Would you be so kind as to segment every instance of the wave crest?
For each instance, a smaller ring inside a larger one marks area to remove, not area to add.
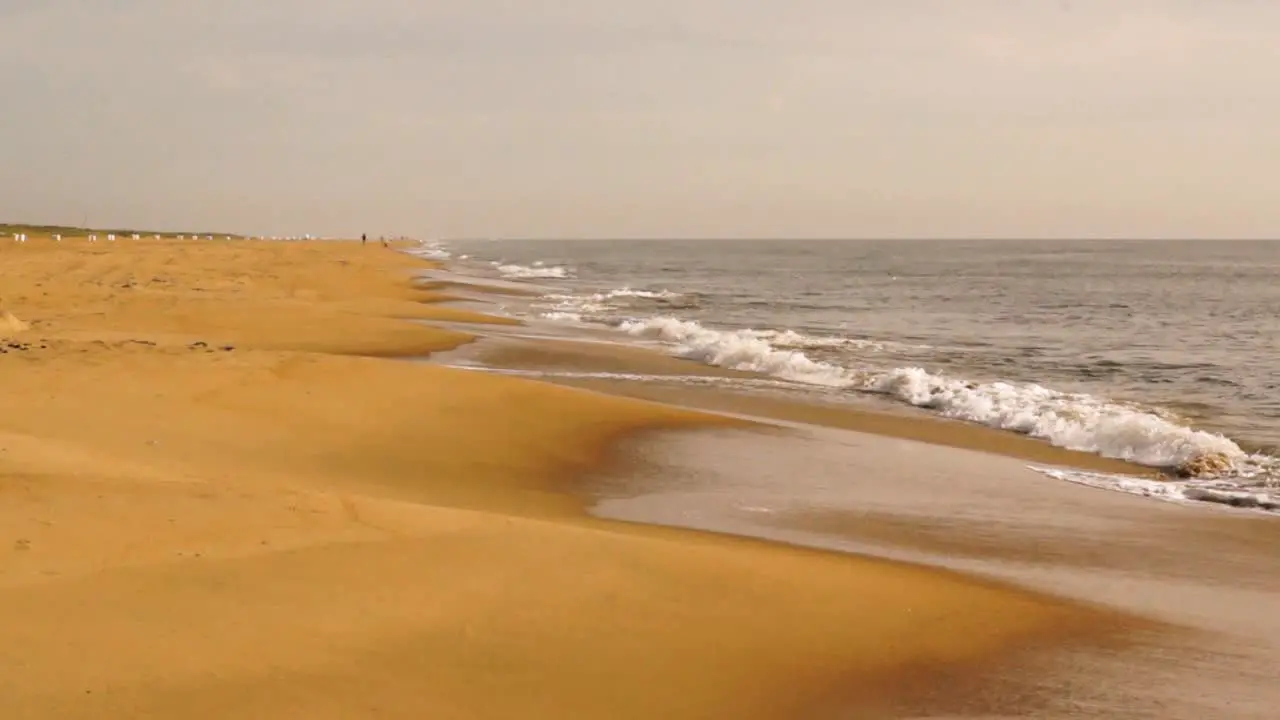
[[[566,266],[548,266],[538,262],[528,266],[513,264],[495,264],[496,270],[508,279],[568,279],[573,277],[573,270]]]
[[[623,322],[620,329],[634,336],[656,339],[673,344],[679,356],[730,369],[758,372],[802,383],[880,394],[955,419],[1031,436],[1059,447],[1160,468],[1181,467],[1204,455],[1220,455],[1237,464],[1248,456],[1236,443],[1223,436],[1175,424],[1156,411],[1087,395],[1057,391],[1034,384],[1002,382],[974,382],[952,378],[917,367],[894,368],[886,371],[856,369],[813,359],[798,350],[776,347],[769,339],[771,333],[747,330],[725,331],[710,329],[691,321],[665,317]]]
[[[543,319],[574,323],[608,323],[631,336],[665,343],[676,355],[712,365],[771,376],[781,381],[880,395],[954,419],[1027,435],[1060,447],[1158,468],[1178,468],[1185,477],[1172,481],[1033,467],[1045,475],[1087,485],[1180,502],[1207,502],[1272,511],[1280,510],[1280,501],[1271,493],[1280,487],[1280,458],[1247,452],[1226,436],[1188,427],[1180,417],[1168,411],[1084,394],[1059,391],[1032,383],[963,380],[917,367],[849,367],[858,352],[875,353],[897,344],[856,338],[813,336],[792,330],[718,330],[670,315],[616,321],[620,309],[676,310],[700,306],[701,294],[626,288],[588,294],[554,294],[543,296],[540,308]],[[573,279],[573,268],[536,262],[528,266],[498,261],[489,264],[509,279]],[[438,243],[424,242],[413,254],[432,259],[448,259],[451,253]],[[808,356],[805,351],[821,352],[823,358],[840,357],[839,363]]]

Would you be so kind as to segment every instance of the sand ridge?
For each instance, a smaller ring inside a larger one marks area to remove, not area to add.
[[[828,708],[890,708],[943,668],[980,670],[1012,648],[1035,648],[1068,636],[1106,635],[1129,621],[1052,598],[931,569],[714,536],[624,525],[584,518],[578,484],[584,473],[609,461],[616,440],[645,430],[736,425],[737,421],[628,398],[393,359],[458,347],[472,336],[419,321],[510,322],[439,305],[411,279],[421,260],[380,248],[337,242],[174,241],[52,242],[38,239],[0,249],[0,293],[10,311],[30,323],[17,348],[0,357],[0,715],[7,718],[203,717],[636,717],[797,717]]]

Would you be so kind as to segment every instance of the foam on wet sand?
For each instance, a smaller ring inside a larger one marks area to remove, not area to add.
[[[841,709],[898,713],[903,707],[963,708],[973,683],[1001,664],[1082,642],[1106,643],[1142,621],[1032,592],[924,567],[733,538],[596,520],[584,515],[585,474],[610,466],[618,440],[654,430],[743,427],[743,421],[584,390],[395,360],[458,348],[475,336],[429,323],[510,323],[433,302],[410,278],[423,260],[358,243],[122,240],[110,245],[37,239],[0,250],[5,307],[28,323],[0,362],[0,618],[0,717],[282,717],[803,717]]]
[[[1280,658],[1280,617],[1273,605],[1280,583],[1274,551],[1280,528],[1274,518],[1221,509],[1154,503],[1137,497],[1054,482],[1008,457],[844,430],[784,424],[774,431],[726,430],[665,438],[660,446],[633,445],[641,469],[603,483],[596,511],[604,516],[743,535],[926,564],[1003,580],[1170,623],[1186,631],[1143,636],[1140,645],[1122,653],[1088,650],[1071,653],[1069,671],[1004,674],[1005,693],[1039,698],[1033,718],[1269,718],[1280,700],[1272,679]],[[987,712],[1009,712],[997,704]]]

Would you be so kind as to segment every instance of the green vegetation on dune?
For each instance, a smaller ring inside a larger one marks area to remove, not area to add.
[[[11,235],[16,233],[39,234],[59,234],[65,237],[76,237],[80,236],[113,234],[119,236],[128,236],[134,234],[145,236],[151,236],[158,235],[168,237],[183,235],[190,236],[194,235],[203,236],[242,238],[243,236],[233,233],[217,232],[161,231],[150,230],[99,228],[87,228],[72,226],[23,224],[13,223],[0,223],[0,234]]]

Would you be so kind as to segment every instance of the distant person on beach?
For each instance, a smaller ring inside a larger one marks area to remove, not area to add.
[[[387,247],[388,245],[387,241],[385,237],[386,236],[380,236],[380,240],[383,247]]]
[[[361,239],[362,243],[364,246],[367,242],[367,235],[362,233]]]

